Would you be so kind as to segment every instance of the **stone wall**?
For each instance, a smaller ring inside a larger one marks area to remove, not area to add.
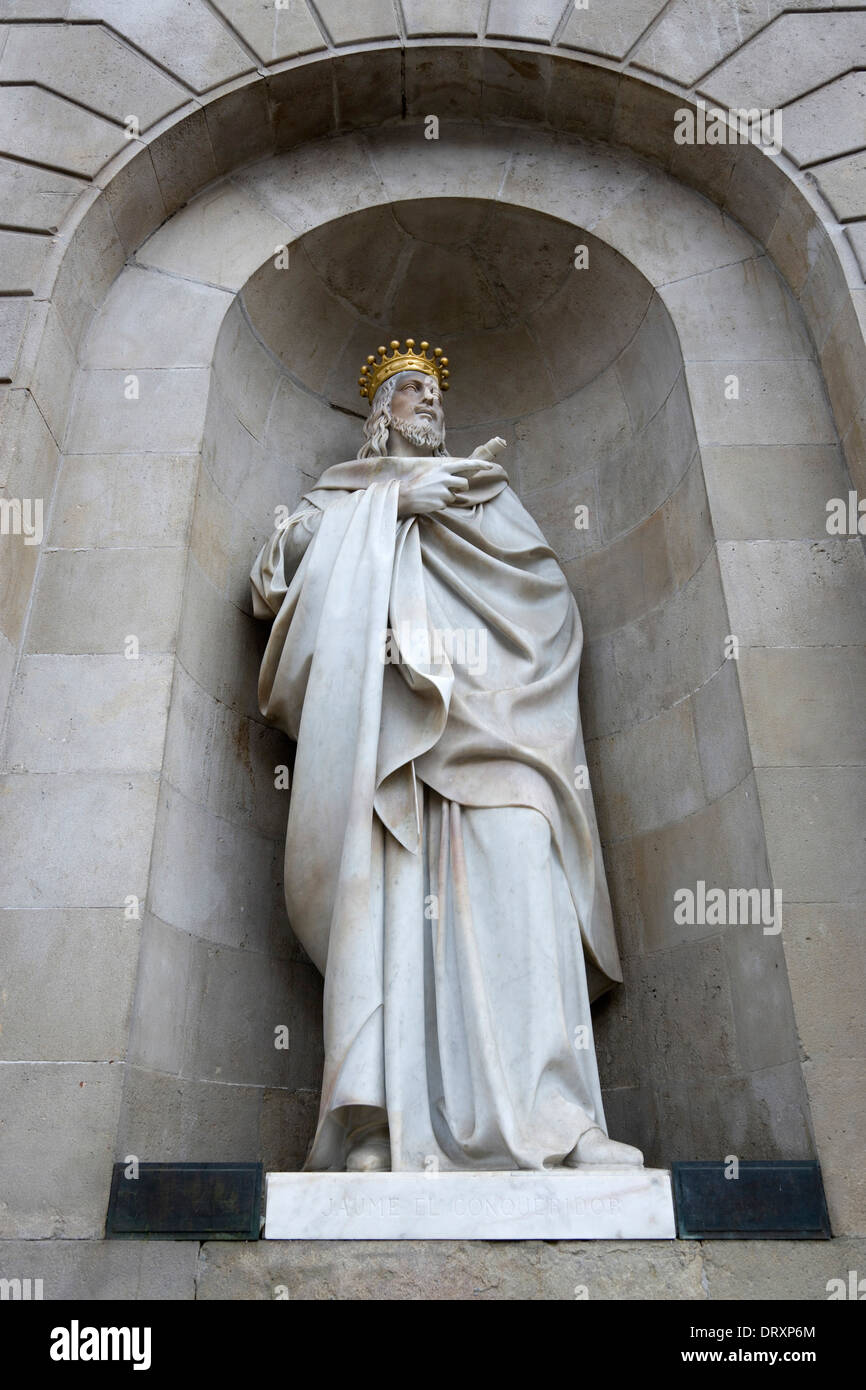
[[[276,809],[247,769],[274,749],[223,661],[256,643],[240,589],[240,553],[269,526],[259,511],[225,535],[213,443],[233,415],[245,441],[260,401],[232,402],[227,377],[233,296],[282,244],[363,207],[432,198],[481,198],[545,213],[610,246],[657,290],[645,321],[656,333],[615,368],[630,414],[660,429],[666,417],[642,391],[648,359],[665,389],[665,306],[680,353],[699,449],[665,493],[652,484],[627,516],[599,504],[600,544],[566,560],[588,625],[587,678],[584,706],[629,979],[600,1036],[653,1038],[654,1056],[641,1066],[617,1049],[604,1063],[617,1117],[639,1110],[645,1143],[663,1134],[695,1152],[734,1117],[733,1152],[758,1133],[788,1154],[806,1144],[800,1075],[806,1082],[836,1230],[862,1230],[862,972],[863,554],[859,541],[827,538],[824,503],[863,479],[862,227],[857,157],[847,155],[845,71],[864,16],[780,14],[733,58],[743,33],[694,21],[693,7],[673,5],[645,37],[599,15],[578,63],[572,7],[524,33],[545,9],[492,4],[488,31],[510,39],[439,43],[364,33],[369,8],[342,34],[343,10],[277,21],[274,50],[244,0],[232,6],[232,31],[204,6],[181,43],[170,3],[145,9],[101,1],[97,14],[74,2],[71,27],[15,4],[1,61],[8,147],[0,169],[10,273],[3,313],[3,459],[0,481],[8,496],[53,498],[43,547],[2,544],[0,664],[9,701],[3,756],[2,888],[9,957],[0,1075],[11,1169],[3,1182],[5,1234],[94,1236],[101,1230],[111,1159],[134,1139],[159,1150],[236,1158],[237,1124],[262,1123],[269,1093],[310,1079],[312,1055],[292,1059],[295,1074],[250,1076],[246,1028],[213,1040],[238,1000],[251,998],[277,936]],[[655,935],[671,885],[755,869],[785,895],[784,962],[774,938],[676,941]],[[698,149],[673,144],[673,110],[695,94],[740,105],[785,103],[786,152],[775,162],[753,147]],[[288,190],[276,208],[242,166],[276,153],[270,184]],[[475,34],[479,6],[439,7],[435,24]],[[247,880],[218,859],[212,833],[249,849]],[[531,486],[520,480],[537,513],[569,475]],[[181,621],[195,592],[209,621],[194,634]],[[784,974],[787,966],[802,1049],[798,1075]],[[702,1055],[706,1017],[735,1021]],[[721,664],[718,639],[740,635],[740,664]],[[139,110],[143,139],[124,139],[126,108]],[[513,421],[518,450],[531,457],[532,426]],[[441,117],[440,141],[424,143],[423,116]],[[301,966],[274,953],[304,999]],[[625,804],[618,800],[624,765],[637,775]],[[738,374],[741,398],[727,402],[721,383]],[[399,24],[430,23],[403,4]],[[131,371],[140,381],[137,401],[123,394]],[[803,35],[821,22],[821,54]],[[140,920],[123,914],[132,896],[144,905]],[[137,662],[123,655],[130,634],[140,641]],[[274,1145],[295,1153],[280,1121]],[[249,936],[239,909],[256,902]],[[233,1084],[215,1079],[228,1056]]]

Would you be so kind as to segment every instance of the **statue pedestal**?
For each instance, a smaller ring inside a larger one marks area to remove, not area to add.
[[[674,1239],[676,1234],[670,1174],[664,1169],[598,1167],[544,1171],[471,1171],[372,1173],[268,1173],[267,1180],[265,1239],[487,1239]]]

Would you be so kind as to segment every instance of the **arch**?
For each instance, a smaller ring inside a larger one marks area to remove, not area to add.
[[[854,606],[864,577],[857,541],[829,543],[816,536],[828,488],[842,490],[846,481],[814,351],[793,300],[765,255],[727,212],[651,162],[611,145],[505,123],[503,107],[483,125],[452,119],[448,151],[420,148],[418,121],[329,136],[229,174],[188,203],[144,241],[83,338],[87,300],[78,300],[82,362],[68,434],[60,394],[46,412],[66,447],[47,547],[41,563],[10,722],[10,761],[41,795],[29,710],[46,684],[66,681],[50,658],[103,660],[102,679],[124,684],[127,671],[115,659],[131,626],[152,658],[152,682],[143,681],[135,728],[148,731],[140,761],[106,756],[106,771],[93,773],[87,739],[69,752],[75,795],[89,798],[84,837],[126,840],[116,860],[84,863],[95,900],[81,902],[81,882],[67,861],[84,848],[73,838],[58,852],[56,817],[66,817],[68,803],[53,807],[42,830],[45,857],[58,885],[56,910],[112,913],[130,895],[146,900],[151,843],[158,863],[163,823],[157,815],[157,778],[168,788],[161,745],[167,678],[186,640],[181,600],[187,554],[185,522],[204,436],[216,339],[236,292],[280,244],[360,207],[428,197],[482,197],[544,212],[588,232],[630,260],[645,277],[676,329],[715,533],[708,562],[715,573],[711,600],[696,596],[693,610],[726,618],[753,664],[744,689],[749,754],[751,850],[764,812],[772,881],[801,883],[793,859],[795,839],[780,814],[794,778],[758,775],[776,771],[769,692],[797,641],[811,654],[832,623],[834,671],[844,671],[845,650],[862,637]],[[736,1025],[768,1090],[748,1093],[769,1115],[770,1131],[781,1148],[809,1142],[799,1064],[790,1051],[793,1025],[782,1042],[783,1060],[761,1052],[760,1006],[744,987]],[[122,1100],[117,1082],[106,1101],[107,1118],[122,1105],[147,1117],[146,1140],[158,1147],[171,1080]],[[261,1088],[237,1082],[222,1139],[230,1148],[268,1104]],[[129,951],[123,985],[129,1011],[134,977],[139,993],[165,991],[164,956]],[[845,1213],[844,1154],[819,1132],[819,1148],[834,1199]],[[776,646],[764,594],[772,583],[780,605],[793,590],[806,601],[805,612],[785,611],[785,642]],[[95,197],[85,239],[70,245],[70,266],[80,269],[86,244],[97,281],[106,271],[91,235],[107,210]],[[55,307],[47,312],[34,387],[63,350]],[[718,688],[706,696],[705,728],[740,699],[728,666]],[[601,783],[612,785],[637,756],[632,730],[606,769],[598,752]],[[635,846],[617,874],[620,912],[634,912]],[[126,515],[88,517],[89,499],[108,481]],[[669,687],[670,671],[659,678],[668,698],[652,716],[678,721],[690,692]],[[179,1133],[189,1139],[200,1091],[173,1104]],[[759,479],[760,516],[742,516],[742,478]],[[33,910],[28,885],[12,874],[7,886],[13,908]],[[824,781],[841,817],[851,793],[844,775]],[[121,456],[97,474],[69,467],[69,458]],[[82,608],[83,593],[122,596],[114,611]],[[673,873],[689,858],[649,839],[639,850],[645,857],[674,855]],[[137,292],[134,315],[124,287],[134,276],[147,278],[148,312]],[[822,607],[806,574],[807,559],[835,598]],[[135,403],[116,389],[132,369],[144,388]],[[677,546],[678,518],[668,512],[653,524]],[[727,968],[747,983],[756,965],[746,952]],[[724,381],[740,367],[740,400],[725,400]],[[715,750],[715,773],[744,751],[740,746]],[[726,1097],[732,1112],[751,1117],[743,1089]],[[861,891],[856,876],[840,884],[841,908]],[[59,282],[59,305],[69,311],[73,268]],[[141,472],[152,478],[162,513],[153,516]],[[787,1066],[788,1087],[773,1091],[766,1074]],[[141,597],[142,556],[136,550],[151,550],[146,580],[155,587]],[[190,640],[219,645],[218,631],[206,629]],[[129,778],[138,779],[131,799],[114,795]],[[143,537],[173,537],[169,546],[135,544]],[[356,125],[382,117],[370,107],[357,113]],[[789,1009],[784,988],[777,987],[773,1009]],[[635,636],[631,654],[647,648],[645,630]],[[694,523],[694,496],[682,513],[685,525]],[[677,613],[668,632],[655,634],[662,646],[677,630]],[[598,707],[609,708],[610,684],[597,696]],[[47,478],[53,459],[46,443],[42,468]],[[730,845],[744,821],[730,818]],[[219,1105],[212,1113],[211,1135],[219,1134]],[[706,823],[707,840],[718,836],[718,822]],[[35,427],[28,400],[21,417]],[[298,1064],[309,1077],[310,1054]],[[664,1022],[646,1015],[650,1031]],[[651,365],[637,360],[637,377]]]

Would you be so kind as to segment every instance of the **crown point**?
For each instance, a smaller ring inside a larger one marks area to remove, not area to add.
[[[421,345],[421,351],[425,354],[430,344],[426,341],[422,341],[420,347]]]
[[[386,349],[384,345],[380,345],[377,349],[378,354],[383,357],[386,353]]]
[[[366,359],[368,364],[372,364],[376,361],[374,355],[368,355],[367,359]]]
[[[410,351],[414,349],[415,345],[415,340],[411,339],[406,339],[406,346]]]
[[[399,340],[392,340],[390,343],[390,348],[394,350],[400,349],[400,344]]]
[[[439,358],[442,356],[442,349],[438,347],[434,349],[434,357]]]

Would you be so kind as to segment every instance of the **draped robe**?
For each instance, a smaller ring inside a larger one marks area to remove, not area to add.
[[[605,1126],[589,1016],[589,1000],[622,978],[590,789],[587,784],[577,691],[583,636],[577,607],[554,554],[496,463],[484,465],[454,504],[435,514],[397,518],[399,481],[418,469],[418,459],[387,457],[332,466],[261,551],[252,572],[254,613],[274,620],[261,667],[258,698],[263,714],[297,742],[285,851],[285,888],[289,922],[324,979],[325,1062],[319,1123],[307,1168],[342,1169],[349,1132],[360,1120],[388,1120],[393,1168],[540,1168],[561,1163],[585,1129]]]

